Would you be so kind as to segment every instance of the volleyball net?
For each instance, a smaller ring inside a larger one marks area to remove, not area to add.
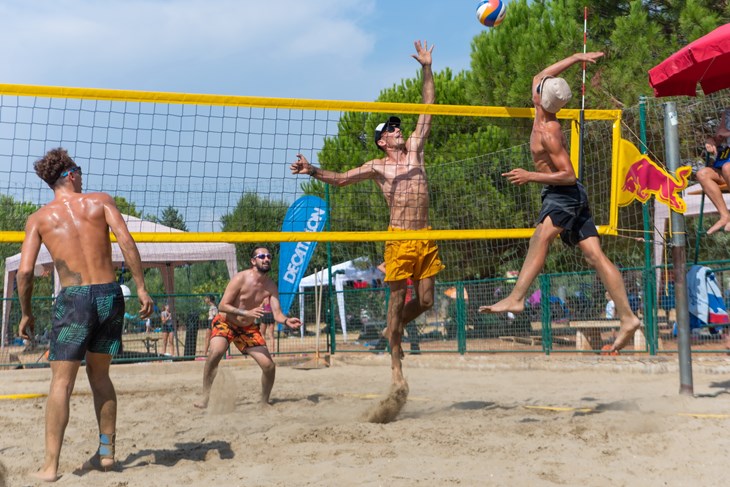
[[[352,260],[374,266],[383,260],[384,240],[427,239],[437,240],[446,269],[439,275],[440,299],[458,283],[491,282],[465,291],[474,304],[491,302],[514,281],[510,278],[521,266],[539,212],[541,184],[513,185],[502,175],[513,168],[533,168],[529,142],[534,112],[528,108],[486,107],[283,99],[12,85],[0,85],[0,196],[4,201],[0,222],[1,261],[18,251],[27,214],[52,198],[52,191],[34,174],[33,163],[52,147],[65,147],[83,170],[84,191],[103,191],[115,196],[121,213],[157,224],[154,232],[132,231],[137,242],[170,243],[228,242],[236,244],[239,269],[249,266],[248,252],[253,243],[276,247],[277,242],[320,242],[306,271]],[[302,175],[292,175],[289,168],[299,152],[317,166],[341,172],[383,155],[373,142],[374,128],[392,114],[401,117],[404,136],[411,134],[420,113],[433,114],[431,132],[424,150],[429,189],[431,230],[387,233],[389,211],[380,188],[371,180],[343,187],[328,186]],[[633,208],[618,210],[616,166],[622,127],[620,111],[586,110],[580,168],[579,111],[564,109],[559,114],[575,169],[588,190],[589,202],[607,254],[622,268],[642,265],[642,246],[634,237],[642,235],[642,212]],[[327,201],[329,220],[326,230],[319,233],[281,232],[288,207],[302,195],[320,196]],[[556,243],[546,263],[545,273],[579,272],[589,270],[578,250]],[[577,295],[596,279],[590,276],[561,283],[562,294]],[[346,313],[357,317],[361,312],[384,315],[381,295]],[[184,292],[222,292],[225,282],[219,276],[213,290],[192,282]],[[592,306],[597,314],[603,306],[602,289],[596,289]],[[161,285],[151,292],[165,293]],[[281,264],[275,261],[273,276]],[[293,314],[300,305],[295,299]]]

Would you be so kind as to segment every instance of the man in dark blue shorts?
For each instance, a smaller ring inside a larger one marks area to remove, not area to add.
[[[530,141],[530,147],[536,171],[527,171],[518,167],[503,175],[513,184],[520,185],[532,182],[545,185],[542,194],[543,205],[539,215],[536,229],[531,239],[527,255],[514,288],[508,297],[491,306],[481,306],[479,311],[486,313],[517,313],[524,310],[526,296],[530,286],[544,266],[550,244],[560,235],[563,241],[570,246],[578,246],[588,262],[596,271],[607,290],[614,300],[621,327],[611,350],[616,351],[626,346],[640,326],[640,321],[630,308],[624,284],[618,270],[602,251],[598,234],[589,209],[585,190],[576,177],[567,147],[567,142],[555,114],[568,103],[571,97],[570,88],[565,80],[557,76],[575,63],[594,62],[604,54],[600,52],[575,54],[546,68],[533,78],[532,93],[535,115]]]
[[[53,258],[62,288],[54,307],[49,355],[52,376],[46,409],[45,442],[45,462],[34,477],[46,481],[57,481],[60,452],[69,415],[69,402],[81,361],[86,360],[86,371],[91,387],[99,429],[99,449],[81,468],[107,470],[113,467],[117,401],[114,387],[109,376],[112,355],[121,351],[124,310],[124,299],[120,285],[116,283],[111,254],[110,230],[115,234],[126,263],[132,274],[141,306],[139,316],[143,319],[151,314],[153,303],[145,288],[139,252],[112,197],[105,193],[82,194],[82,171],[64,149],[58,148],[50,151],[34,164],[35,172],[54,190],[54,199],[34,213],[27,220],[17,276],[17,285],[22,314],[19,331],[21,337],[32,341],[34,334],[34,319],[31,300],[33,288],[34,266],[43,243]]]

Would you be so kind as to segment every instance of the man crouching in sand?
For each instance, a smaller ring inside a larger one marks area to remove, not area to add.
[[[271,268],[272,256],[267,247],[255,247],[251,254],[251,268],[236,274],[227,286],[218,307],[219,313],[213,320],[209,350],[204,371],[203,384],[203,398],[193,406],[203,409],[208,407],[211,388],[217,373],[219,362],[225,354],[231,342],[242,352],[252,357],[262,369],[262,404],[268,405],[275,378],[275,365],[269,352],[256,320],[262,317],[265,312],[263,305],[264,301],[269,298],[271,309],[277,323],[283,323],[292,329],[301,326],[300,319],[288,317],[282,313],[277,286],[267,275]]]

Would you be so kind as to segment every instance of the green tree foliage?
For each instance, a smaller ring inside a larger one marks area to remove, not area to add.
[[[163,209],[161,217],[151,214],[144,215],[144,220],[160,224],[169,227],[184,231],[188,231],[185,221],[178,209],[172,206],[169,206]]]
[[[505,21],[498,28],[485,30],[472,40],[471,69],[468,76],[467,90],[469,97],[469,103],[474,105],[527,107],[532,105],[530,93],[533,77],[549,64],[582,49],[582,10],[578,16],[576,10],[569,8],[570,2],[558,1],[529,3],[525,0],[510,3]]]
[[[221,217],[222,231],[227,232],[255,232],[274,231],[281,228],[289,205],[281,201],[276,201],[263,198],[255,193],[247,192],[242,195],[233,211]],[[250,252],[252,245],[248,244],[236,244],[237,261],[239,268],[248,268],[250,264]],[[262,242],[258,245],[268,246],[274,252],[275,246],[270,243]],[[273,268],[278,260],[274,259],[272,263],[272,275],[276,275],[278,270]]]
[[[161,217],[159,221],[160,224],[183,231],[188,231],[185,221],[183,217],[177,208],[169,206],[163,209]]]
[[[127,201],[124,197],[120,196],[114,196],[113,198],[118,209],[123,215],[129,215],[138,218],[142,218],[142,213],[136,209],[136,205],[132,202]]]
[[[16,201],[13,197],[6,195],[0,194],[0,230],[9,231],[22,231],[25,227],[26,220],[32,213],[38,210],[39,206],[34,204]],[[4,276],[5,268],[5,259],[20,252],[21,244],[9,243],[2,243],[0,246],[0,271]]]

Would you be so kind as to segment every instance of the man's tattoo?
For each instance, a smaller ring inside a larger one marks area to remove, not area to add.
[[[59,278],[63,281],[68,282],[73,285],[80,285],[82,282],[82,277],[80,273],[74,272],[70,270],[68,266],[64,260],[55,260],[54,263],[59,274]]]

